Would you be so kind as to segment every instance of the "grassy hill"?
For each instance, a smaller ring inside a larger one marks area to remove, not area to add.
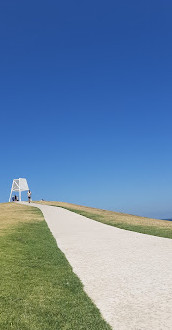
[[[103,319],[97,308],[83,290],[83,286],[78,277],[74,274],[72,269],[65,256],[57,246],[56,242],[49,229],[40,210],[37,208],[30,207],[14,203],[9,203],[5,204],[0,204],[0,276],[0,329],[5,330],[13,329],[16,330],[42,330],[46,329],[57,330],[95,330],[99,329],[104,330],[110,330],[111,328]]]
[[[37,203],[61,207],[82,215],[84,216],[103,223],[123,229],[142,233],[157,236],[168,238],[172,238],[172,222],[164,220],[160,220],[144,217],[128,214],[116,212],[100,209],[89,207],[68,203],[63,202],[49,201],[40,201]]]

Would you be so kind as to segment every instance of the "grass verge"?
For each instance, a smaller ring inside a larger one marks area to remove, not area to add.
[[[151,235],[156,236],[168,238],[172,238],[172,221],[159,220],[127,214],[110,211],[94,208],[78,205],[68,203],[60,202],[53,202],[41,201],[37,203],[44,204],[61,207],[84,216],[91,219],[116,227],[123,229],[137,232]]]
[[[74,330],[95,330],[99,329],[102,330],[111,329],[109,325],[103,320],[99,311],[84,291],[82,284],[78,278],[73,272],[71,267],[63,254],[57,246],[55,240],[51,234],[40,210],[36,208],[13,204],[0,204],[0,228],[3,227],[0,239],[0,261],[1,265],[0,270],[1,285],[0,304],[0,329],[28,330],[43,329]]]

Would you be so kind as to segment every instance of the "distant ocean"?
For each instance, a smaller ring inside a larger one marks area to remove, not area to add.
[[[172,219],[159,219],[161,220],[172,221]]]

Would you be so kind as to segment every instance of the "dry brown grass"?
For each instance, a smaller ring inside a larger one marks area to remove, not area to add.
[[[59,206],[73,210],[77,210],[82,212],[86,212],[86,213],[95,215],[96,218],[99,218],[99,221],[103,222],[107,222],[109,224],[113,225],[118,224],[122,224],[124,223],[129,225],[138,226],[154,227],[158,228],[171,229],[172,231],[172,221],[159,220],[150,218],[133,215],[122,213],[100,209],[89,207],[74,204],[62,202],[48,201],[39,201],[38,203],[49,205]]]
[[[15,203],[1,203],[0,206],[0,235],[2,235],[6,233],[9,229],[15,228],[16,225],[20,223],[33,222],[35,218],[35,213],[33,208],[23,205]],[[43,220],[43,218],[39,212],[37,215],[36,213],[36,220]]]

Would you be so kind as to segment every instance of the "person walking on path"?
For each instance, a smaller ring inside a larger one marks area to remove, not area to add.
[[[28,196],[28,201],[30,204],[31,196],[31,191],[29,190],[27,194]]]

